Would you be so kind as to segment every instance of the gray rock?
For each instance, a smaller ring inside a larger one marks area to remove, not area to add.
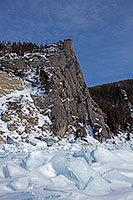
[[[70,126],[74,126],[76,130],[75,133],[76,137],[85,137],[87,133],[85,127],[90,124],[92,127],[94,132],[100,131],[100,137],[96,137],[101,141],[101,138],[108,138],[108,132],[105,125],[104,114],[94,101],[90,96],[89,91],[85,83],[81,69],[73,50],[72,45],[72,41],[73,40],[69,39],[64,41],[64,47],[53,54],[49,59],[49,63],[47,67],[48,71],[53,74],[49,84],[51,85],[51,91],[46,94],[42,97],[43,96],[32,96],[35,104],[38,109],[45,111],[51,104],[51,110],[52,130],[54,134],[64,137],[67,131],[68,135],[70,133],[69,128]],[[97,124],[96,117],[99,121]]]

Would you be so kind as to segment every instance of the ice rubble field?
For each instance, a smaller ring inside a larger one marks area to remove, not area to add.
[[[19,147],[15,147],[12,145],[0,145],[0,200],[49,200],[53,199],[66,200],[133,200],[133,150],[131,145],[111,145],[100,144],[90,136],[88,136],[88,143],[78,141],[74,142],[73,140],[67,141],[65,139],[58,144],[54,144],[52,147],[48,147],[44,142],[38,142],[36,146],[33,146],[29,144],[24,144]]]

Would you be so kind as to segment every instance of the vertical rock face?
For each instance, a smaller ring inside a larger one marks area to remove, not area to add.
[[[34,101],[36,106],[40,108],[44,107],[44,112],[50,105],[51,111],[52,129],[54,134],[57,135],[63,136],[67,133],[74,132],[78,136],[86,136],[85,126],[88,119],[86,109],[84,102],[85,101],[85,97],[83,93],[86,86],[84,80],[81,70],[73,51],[72,46],[72,40],[65,40],[63,47],[60,51],[55,53],[52,57],[49,58],[49,64],[52,70],[50,71],[53,75],[49,83],[50,85],[50,89],[43,97],[33,96]],[[48,100],[51,99],[51,102]]]
[[[104,114],[98,106],[90,96],[88,89],[85,83],[83,75],[79,64],[74,53],[72,46],[72,41],[73,40],[69,39],[64,41],[63,47],[60,51],[55,53],[52,57],[49,58],[49,64],[53,70],[51,72],[53,75],[50,82],[50,88],[49,92],[42,97],[34,96],[33,97],[35,104],[37,107],[47,109],[48,106],[50,106],[51,110],[52,129],[54,134],[62,137],[65,135],[73,132],[76,137],[85,137],[87,133],[87,127],[90,123],[96,133],[102,135],[97,139],[101,140],[103,137],[108,138],[108,133],[105,125],[104,118]],[[51,103],[50,101],[51,98]]]
[[[64,49],[69,52],[70,51],[72,51],[72,39],[67,39],[65,40],[64,41]]]
[[[105,139],[106,139],[110,137],[109,133],[109,129],[106,123],[105,122],[106,116],[95,101],[91,97],[87,99],[88,111],[91,123],[92,129],[93,129],[94,137],[100,141],[101,142]]]
[[[29,93],[26,98],[25,92],[15,97],[15,102],[12,102],[12,98],[10,94],[10,102],[6,103],[6,107],[9,103],[7,113],[10,111],[11,118],[14,119],[14,113],[16,117],[15,120],[21,127],[21,123],[27,125],[21,130],[15,125],[15,137],[24,138],[28,138],[30,133],[35,132],[36,138],[42,138],[48,130],[50,134],[56,135],[63,137],[72,133],[77,137],[85,137],[88,131],[88,127],[91,126],[95,137],[101,141],[109,136],[107,127],[105,123],[105,115],[96,103],[90,96],[90,94],[85,82],[81,69],[72,47],[72,39],[68,39],[63,41],[65,42],[60,41],[56,44],[49,44],[45,45],[45,48],[39,49],[37,46],[38,52],[24,52],[24,56],[14,53],[6,54],[2,53],[2,57],[0,57],[0,68],[2,73],[10,74],[14,77],[20,80],[24,87]],[[27,102],[25,106],[29,114],[25,116],[24,109],[24,102]],[[12,110],[12,105],[18,105],[18,111]],[[30,121],[35,117],[36,121],[33,126]],[[32,99],[34,104],[32,111]],[[40,115],[43,120],[40,121]],[[28,99],[26,99],[30,97],[30,103]],[[14,124],[13,120],[10,124]],[[21,48],[21,53],[23,49]],[[9,126],[8,129],[10,131]]]

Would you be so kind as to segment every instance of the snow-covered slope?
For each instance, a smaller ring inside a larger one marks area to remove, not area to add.
[[[88,136],[88,142],[74,141],[72,137],[68,140],[64,139],[57,144],[56,142],[52,147],[47,147],[46,143],[41,141],[35,146],[25,143],[20,147],[17,148],[12,145],[5,144],[0,146],[0,199],[3,200],[45,200],[53,199],[70,200],[133,200],[133,148],[131,143],[126,142],[121,145],[100,144],[100,143],[90,136]]]
[[[14,144],[15,146],[19,146],[23,142],[30,143],[33,145],[37,145],[31,141],[34,137],[40,140],[47,141],[48,146],[52,144],[56,138],[53,140],[51,128],[52,123],[50,118],[51,112],[50,106],[45,106],[47,107],[45,110],[37,107],[32,97],[36,97],[44,98],[45,88],[41,83],[39,71],[43,68],[43,71],[49,80],[50,81],[52,75],[48,66],[49,65],[49,61],[48,57],[52,56],[57,50],[57,45],[52,44],[49,48],[42,53],[41,52],[31,53],[25,53],[24,56],[19,56],[15,53],[10,53],[4,54],[0,58],[0,68],[1,66],[0,79],[1,82],[0,87],[0,143]]]
[[[1,144],[2,143],[14,144],[16,146],[20,145],[23,142],[32,143],[33,145],[35,144],[31,142],[32,138],[33,138],[37,137],[39,140],[39,136],[42,140],[44,139],[45,141],[46,135],[49,139],[51,134],[49,130],[48,132],[48,128],[51,124],[51,121],[49,117],[47,112],[45,116],[41,114],[40,113],[35,106],[32,97],[31,99],[32,88],[28,88],[21,91],[15,91],[15,92],[0,98],[0,116],[1,114],[0,121],[1,140]],[[50,113],[50,108],[49,111]]]

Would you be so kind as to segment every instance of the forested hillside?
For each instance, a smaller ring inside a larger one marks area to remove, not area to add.
[[[89,88],[91,96],[92,96],[94,100],[95,100],[102,110],[106,115],[106,120],[107,124],[112,132],[117,134],[117,130],[120,129],[130,131],[132,131],[133,117],[133,79],[128,79],[130,80],[126,80],[118,82],[107,84],[102,85],[94,87]]]

